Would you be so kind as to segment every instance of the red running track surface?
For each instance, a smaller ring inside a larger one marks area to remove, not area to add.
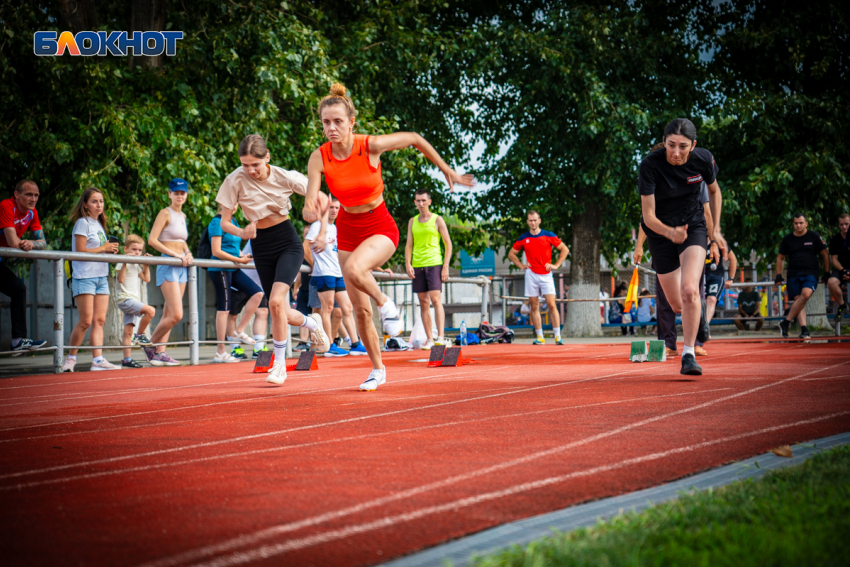
[[[426,368],[427,352],[387,353],[388,383],[372,394],[356,390],[369,371],[368,358],[321,359],[319,372],[292,373],[283,387],[267,386],[262,375],[251,374],[252,363],[24,377],[0,381],[0,502],[3,563],[11,565],[144,565],[148,567],[195,565],[371,565],[493,526],[583,502],[652,486],[777,447],[850,430],[850,344],[715,344],[701,361],[706,375],[693,379],[678,374],[679,362],[633,364],[628,361],[628,345],[544,346],[517,345],[470,347],[463,354],[480,362],[458,368]]]

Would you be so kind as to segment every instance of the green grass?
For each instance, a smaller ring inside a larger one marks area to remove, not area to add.
[[[472,563],[475,567],[511,566],[524,567],[562,566],[631,566],[682,565],[687,566],[850,565],[850,447],[844,446],[820,454],[799,465],[768,473],[761,480],[737,482],[720,489],[683,494],[677,499],[637,513],[624,514],[590,528],[584,528],[567,533],[558,532],[522,547],[516,546],[486,557],[476,557]]]

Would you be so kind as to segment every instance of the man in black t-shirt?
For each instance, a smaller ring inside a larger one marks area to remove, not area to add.
[[[739,331],[748,330],[748,320],[756,320],[756,325],[755,331],[760,331],[764,323],[764,319],[759,310],[761,303],[761,294],[750,285],[744,288],[738,297],[738,312],[735,316],[734,322]],[[748,283],[752,282],[752,278],[746,278]]]
[[[817,287],[819,271],[818,256],[822,258],[826,274],[829,269],[829,258],[825,244],[819,234],[809,230],[806,216],[802,213],[796,213],[793,220],[794,232],[784,237],[780,245],[777,260],[776,284],[780,286],[783,281],[782,271],[785,258],[789,259],[786,291],[789,298],[794,300],[785,320],[780,322],[780,331],[783,337],[787,338],[790,324],[796,316],[801,327],[799,338],[810,338],[806,323],[805,305]]]
[[[828,286],[831,296],[835,301],[838,307],[835,315],[836,322],[841,322],[843,316],[847,309],[842,292],[841,286],[850,282],[850,248],[848,240],[848,229],[850,229],[850,214],[842,213],[839,217],[839,233],[833,236],[829,244],[829,253],[833,269],[828,281]]]

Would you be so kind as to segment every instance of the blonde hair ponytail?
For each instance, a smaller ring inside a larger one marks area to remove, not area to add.
[[[351,99],[346,94],[347,91],[343,84],[335,83],[330,88],[329,94],[322,99],[318,107],[318,111],[320,118],[323,108],[339,104],[345,105],[348,118],[356,118],[357,112]]]

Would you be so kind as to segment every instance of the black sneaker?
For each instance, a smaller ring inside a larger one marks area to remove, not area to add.
[[[811,337],[807,327],[803,326],[802,328],[801,326],[801,332],[798,338],[803,339],[810,339]]]
[[[847,311],[847,303],[837,306],[837,308],[835,316],[835,322],[840,324],[842,320],[844,312]]]
[[[789,332],[790,322],[786,319],[781,321],[779,325],[781,335],[784,339],[789,337]]]
[[[294,347],[293,350],[296,351],[305,351],[309,350],[309,347],[304,343],[300,343]]]
[[[702,369],[696,362],[694,355],[690,353],[682,356],[682,364],[680,374],[687,375],[702,375]]]
[[[247,357],[244,351],[244,349],[240,346],[236,346],[230,353],[232,357],[242,360],[247,359]]]
[[[148,337],[143,333],[138,333],[133,335],[133,342],[138,345],[144,347],[148,347],[152,346],[152,344]]]
[[[12,349],[13,351],[17,351],[21,352],[26,351],[33,350],[44,347],[47,343],[47,341],[35,341],[31,339],[27,338],[23,338],[17,346]]]
[[[121,368],[143,368],[143,366],[134,360],[130,359],[132,360],[128,361],[122,360]]]
[[[696,338],[697,342],[702,343],[708,342],[710,334],[709,325],[706,316],[706,304],[704,299],[701,299],[701,312],[697,335]]]

